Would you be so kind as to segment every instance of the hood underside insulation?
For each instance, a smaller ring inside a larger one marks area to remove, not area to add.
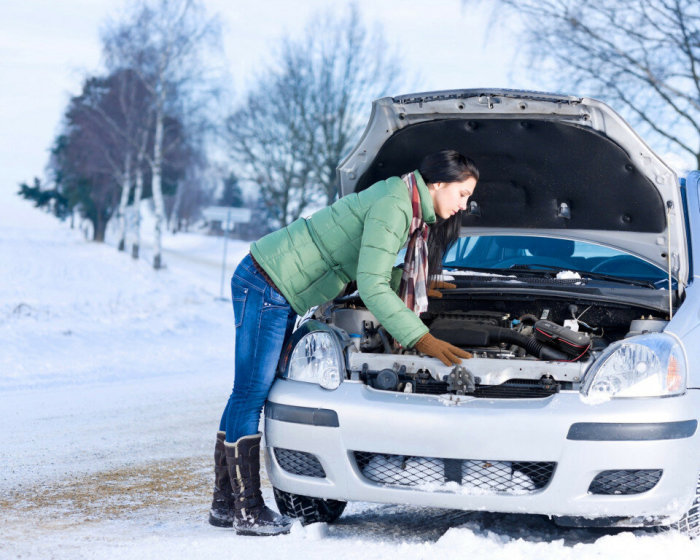
[[[635,166],[622,148],[598,132],[571,124],[538,119],[492,119],[445,119],[411,125],[398,131],[382,145],[375,159],[357,183],[357,191],[362,190],[380,179],[414,170],[425,155],[446,148],[454,149],[472,158],[482,174],[476,190],[470,201],[478,203],[479,215],[464,213],[462,226],[470,227],[612,230],[653,233],[665,231],[665,210],[663,201],[657,189]],[[567,208],[568,212],[561,212],[562,204]]]

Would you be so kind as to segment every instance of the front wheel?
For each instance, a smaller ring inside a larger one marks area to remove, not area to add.
[[[273,487],[274,497],[280,513],[287,516],[300,519],[304,525],[316,522],[323,522],[330,523],[338,519],[346,507],[347,502],[328,499],[316,498],[294,494]]]

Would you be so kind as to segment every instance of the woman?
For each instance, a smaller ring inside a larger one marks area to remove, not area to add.
[[[300,219],[252,244],[250,253],[241,261],[232,279],[232,295],[236,327],[236,353],[234,387],[221,420],[215,452],[215,491],[209,520],[212,525],[234,527],[239,534],[266,535],[288,532],[292,521],[266,507],[261,497],[259,476],[260,414],[272,383],[284,341],[291,332],[296,316],[339,295],[348,282],[356,280],[359,293],[365,305],[399,344],[440,359],[447,365],[456,364],[471,355],[432,336],[417,315],[427,309],[428,295],[440,295],[427,288],[428,275],[440,274],[443,252],[459,236],[460,216],[476,186],[480,174],[471,160],[452,150],[444,150],[423,158],[418,170],[401,177],[393,177],[376,183],[362,192],[346,196],[307,219]],[[409,240],[403,269],[392,269],[398,251]],[[444,283],[433,287],[455,287]]]

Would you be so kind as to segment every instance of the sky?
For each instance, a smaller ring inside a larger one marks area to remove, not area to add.
[[[78,93],[85,76],[99,73],[101,69],[99,30],[108,17],[118,18],[126,3],[122,0],[1,0],[0,5],[0,170],[0,189],[16,189],[18,183],[43,175],[51,143],[60,128],[61,117],[70,97]],[[496,24],[486,33],[491,14],[486,5],[479,8],[465,7],[461,0],[357,0],[367,25],[379,24],[384,31],[387,42],[398,51],[411,83],[415,83],[420,91],[477,87],[544,88],[521,71],[516,71],[517,43],[505,25]],[[240,95],[253,84],[258,73],[273,62],[281,37],[301,35],[311,15],[330,6],[341,8],[343,3],[324,0],[203,0],[209,12],[220,14],[224,30],[224,47],[233,93]]]

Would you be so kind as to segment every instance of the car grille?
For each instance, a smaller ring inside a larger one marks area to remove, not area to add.
[[[550,396],[559,392],[559,385],[555,383],[548,385],[544,384],[539,380],[515,379],[499,385],[488,386],[482,385],[477,385],[474,396],[481,398],[499,398],[503,399],[510,398],[545,398]]]
[[[658,483],[663,471],[659,469],[654,470],[610,470],[601,472],[594,478],[589,487],[588,492],[591,494],[614,495],[624,495],[639,494],[650,490]]]
[[[316,456],[310,453],[282,448],[274,448],[275,458],[282,469],[290,473],[303,476],[322,478],[327,477],[324,470]]]
[[[448,383],[441,381],[419,379],[415,381],[415,393],[422,394],[436,394],[440,395],[443,394],[448,393]]]
[[[536,462],[454,459],[396,455],[355,451],[354,456],[358,467],[363,476],[369,481],[389,486],[412,487],[427,491],[450,490],[449,484],[458,484],[460,493],[464,489],[473,489],[475,493],[518,494],[528,494],[544,488],[550,480],[556,467],[555,462]]]
[[[477,384],[474,392],[468,395],[480,398],[506,399],[525,398],[545,398],[550,396],[559,392],[561,384],[557,383],[545,384],[539,380],[517,379],[513,379],[498,385],[481,385]],[[448,393],[448,383],[440,381],[430,380],[418,380],[415,384],[415,392],[421,394],[443,394]]]

